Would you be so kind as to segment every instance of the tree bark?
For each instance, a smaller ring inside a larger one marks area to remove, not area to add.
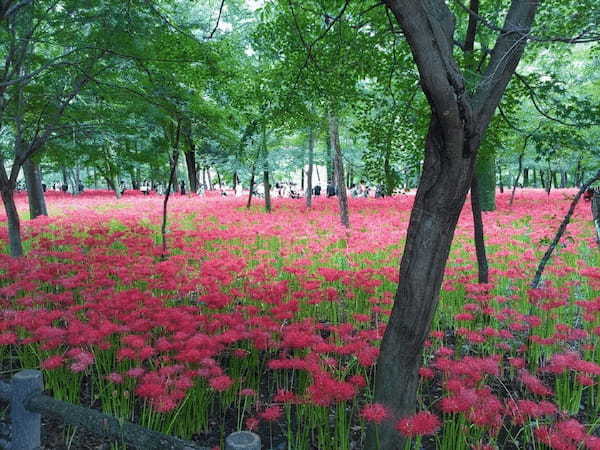
[[[252,167],[250,182],[249,189],[248,202],[247,200],[246,208],[248,209],[250,208],[254,190],[255,178],[256,163],[254,163]]]
[[[265,204],[265,212],[270,213],[272,209],[271,204],[270,188],[271,188],[269,180],[269,171],[267,166],[263,172],[263,177]]]
[[[326,180],[327,184],[332,184],[334,179],[333,167],[332,160],[332,153],[331,140],[328,134],[326,138],[325,152],[326,174]]]
[[[173,152],[172,165],[171,167],[163,204],[163,210],[161,231],[162,243],[162,259],[165,259],[167,255],[167,242],[166,238],[167,218],[167,208],[172,186],[176,179],[176,175],[179,156],[179,141],[180,137],[181,121],[178,119],[175,135],[175,140],[173,144]]]
[[[308,160],[307,181],[306,194],[305,192],[306,202],[306,206],[311,209],[312,205],[312,180],[313,170],[314,148],[314,133],[312,127],[309,127],[308,132]]]
[[[264,188],[265,210],[269,214],[271,211],[271,199],[270,192],[271,188],[269,178],[269,165],[268,154],[266,126],[262,126],[262,141],[263,163],[263,184]]]
[[[334,165],[334,180],[336,184],[338,201],[339,203],[341,224],[346,227],[350,227],[348,208],[347,193],[345,183],[344,168],[341,148],[339,138],[339,127],[337,117],[330,113],[328,118],[329,124],[330,145],[334,153],[334,157],[333,161]]]
[[[48,216],[44,195],[39,167],[30,157],[23,164],[23,173],[27,188],[30,217],[32,220],[41,215]]]
[[[442,154],[462,152],[462,137],[460,131],[453,145],[460,146],[460,150],[445,148],[443,134],[440,125],[433,118],[427,138],[426,158],[411,214],[404,252],[400,267],[400,279],[391,316],[382,342],[377,367],[375,386],[375,401],[386,405],[396,419],[413,413],[416,402],[416,393],[419,380],[418,374],[424,342],[428,334],[437,305],[445,267],[456,225],[471,183],[473,160],[467,159],[445,169],[441,162]],[[380,449],[403,449],[402,436],[394,429],[394,420],[389,420],[379,427]]]
[[[476,252],[476,257],[478,265],[478,283],[489,283],[489,276],[488,263],[486,254],[484,234],[484,227],[482,217],[482,213],[479,200],[478,182],[477,177],[473,177],[471,184],[471,205],[474,227],[474,237]]]
[[[523,187],[529,187],[529,170],[526,166],[523,170]]]
[[[374,401],[386,405],[391,415],[379,425],[372,425],[367,446],[384,450],[403,449],[404,440],[394,427],[397,420],[414,412],[423,344],[427,338],[438,301],[445,267],[457,222],[471,184],[476,156],[483,136],[523,53],[526,40],[522,37],[529,32],[537,6],[537,1],[512,0],[504,21],[503,29],[520,31],[499,33],[480,81],[474,88],[467,87],[453,55],[455,46],[454,31],[455,18],[444,0],[430,0],[423,2],[408,0],[389,0],[386,4],[395,16],[409,45],[420,76],[420,83],[431,109],[430,124],[426,141],[425,160],[410,218],[393,309],[383,338],[377,364]]]
[[[209,190],[212,191],[213,189],[213,185],[211,176],[210,171],[210,166],[207,166],[206,170],[208,182]]]
[[[500,193],[504,193],[504,187],[502,173],[502,168],[501,164],[498,164],[498,179],[499,189]]]
[[[482,211],[492,211],[496,210],[495,199],[496,182],[495,153],[489,149],[486,153],[480,153],[477,159],[476,166],[476,175],[478,179],[478,184],[480,196],[480,202]]]
[[[522,162],[524,154],[522,152],[519,156],[518,161],[518,168],[517,175],[514,180],[513,187],[510,200],[509,201],[509,206],[512,206],[514,200],[516,189],[518,185],[522,169]],[[527,173],[527,169],[525,169],[525,173]]]
[[[188,177],[189,187],[191,193],[196,193],[198,190],[198,178],[196,170],[196,159],[195,150],[193,142],[188,140],[189,150],[184,153],[185,157]]]
[[[599,247],[600,245],[600,189],[596,189],[593,195],[591,202],[591,206],[593,221],[595,229],[596,235],[596,242]]]
[[[19,257],[23,255],[23,250],[20,229],[20,221],[19,216],[14,199],[14,189],[7,189],[2,189],[1,194],[7,217],[8,239],[9,254],[13,257]]]

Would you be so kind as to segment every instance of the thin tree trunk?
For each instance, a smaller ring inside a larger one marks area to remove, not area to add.
[[[537,187],[537,173],[535,167],[533,170],[533,187]]]
[[[471,184],[471,204],[474,227],[474,238],[476,250],[476,255],[478,266],[478,283],[489,283],[489,278],[488,263],[486,253],[484,235],[484,228],[481,207],[479,201],[478,181],[477,177],[473,177]]]
[[[326,180],[327,184],[333,184],[333,172],[332,155],[331,140],[329,135],[327,135],[326,138],[325,152],[326,174]]]
[[[312,180],[313,170],[314,148],[314,132],[311,126],[308,130],[308,164],[307,177],[306,200],[306,206],[311,209],[312,206]]]
[[[255,181],[255,177],[256,163],[254,163],[252,167],[250,183],[249,190],[248,200],[246,206],[247,210],[248,209],[250,208],[253,195]]]
[[[599,247],[600,245],[600,190],[596,189],[593,195],[591,202],[591,206],[593,221],[596,233],[596,242]]]
[[[578,160],[575,172],[574,179],[575,186],[579,187],[581,183],[580,170],[581,172],[581,160]]]
[[[30,217],[32,220],[41,215],[48,216],[44,195],[39,166],[29,158],[23,163],[23,173],[27,188]]]
[[[219,190],[223,190],[221,179],[219,172],[217,168],[215,168],[215,172],[216,174],[219,187]]]
[[[518,171],[513,184],[513,187],[510,200],[509,201],[509,206],[512,206],[514,200],[516,189],[518,185],[522,169],[522,162],[524,154],[522,152],[519,156],[518,161]],[[526,168],[525,171],[527,170]]]
[[[233,187],[234,193],[237,192],[237,173],[235,170],[233,173]]]
[[[350,225],[349,220],[347,196],[345,181],[343,161],[340,143],[339,140],[339,129],[337,117],[330,113],[329,116],[329,131],[332,151],[334,152],[334,181],[336,182],[338,202],[339,202],[341,224],[347,227]]]
[[[271,199],[270,192],[271,188],[269,180],[269,163],[268,156],[267,139],[266,128],[264,125],[262,128],[262,139],[263,163],[263,179],[264,193],[265,207],[265,211],[269,213],[271,212]]]
[[[23,255],[23,250],[20,229],[20,221],[19,216],[14,199],[14,189],[4,188],[6,189],[2,189],[1,194],[7,217],[9,255],[13,257],[19,257]]]
[[[534,277],[531,283],[531,288],[536,288],[539,286],[544,269],[561,238],[564,233],[572,215],[573,214],[582,194],[586,191],[588,187],[600,178],[600,169],[594,176],[581,186],[571,203],[570,207],[568,211],[560,225],[555,237],[542,258],[539,264]]]
[[[523,187],[529,187],[529,170],[526,166],[523,170]]]
[[[179,143],[181,123],[178,120],[173,151],[173,161],[163,203],[163,211],[161,231],[162,243],[162,254],[161,258],[165,260],[167,253],[167,242],[166,238],[167,218],[167,207],[171,191],[171,187],[176,179],[175,176],[177,170],[177,166],[179,158]]]
[[[265,204],[265,212],[270,213],[272,209],[271,207],[271,203],[270,188],[271,188],[269,180],[269,171],[267,166],[263,172],[263,177]]]
[[[498,164],[498,181],[500,193],[502,193],[504,192],[504,188],[502,174],[502,169],[501,164]]]
[[[495,156],[494,151],[488,149],[487,152],[481,152],[478,156],[476,164],[476,175],[478,178],[478,184],[480,196],[480,202],[482,211],[492,211],[496,209],[495,200],[496,181]]]
[[[209,165],[206,169],[208,182],[209,188],[209,190],[213,191],[213,185],[210,172],[210,167]]]

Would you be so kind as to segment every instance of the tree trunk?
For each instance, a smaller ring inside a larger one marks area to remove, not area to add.
[[[207,176],[209,189],[211,192],[213,189],[213,185],[210,172],[210,167],[209,165],[206,169]]]
[[[171,187],[169,192],[173,192],[178,193],[179,191],[178,169],[177,166],[179,158],[179,150],[174,148],[169,155],[169,178],[167,181],[167,188],[170,184]]]
[[[495,153],[488,149],[487,152],[481,153],[478,155],[475,172],[478,179],[478,184],[480,196],[481,211],[493,211],[496,209],[495,200],[496,179],[495,160]]]
[[[264,195],[265,199],[265,212],[270,213],[272,209],[271,206],[271,201],[270,190],[271,188],[269,180],[269,171],[267,166],[263,172]]]
[[[595,227],[596,235],[596,242],[599,247],[600,245],[600,190],[596,189],[592,198],[591,202],[591,206],[593,221]]]
[[[334,179],[337,189],[337,195],[339,204],[341,224],[349,228],[349,220],[347,196],[345,181],[343,161],[341,148],[339,140],[339,129],[337,117],[330,113],[328,118],[329,124],[330,143],[332,150],[334,153]]]
[[[535,167],[533,170],[533,187],[537,187],[537,173]]]
[[[557,172],[555,171],[551,171],[551,176],[555,190],[559,188]]]
[[[546,188],[546,182],[543,169],[542,171],[541,169],[539,172],[540,178],[541,186],[544,190],[548,190]],[[549,194],[549,189],[548,192]]]
[[[376,372],[374,401],[386,405],[391,417],[375,428],[379,435],[371,435],[367,445],[371,448],[378,447],[383,450],[395,450],[404,448],[404,439],[395,429],[396,420],[414,413],[419,379],[418,373],[424,344],[430,331],[456,226],[472,180],[474,165],[480,143],[521,57],[526,43],[522,36],[529,33],[538,3],[534,1],[512,0],[506,14],[502,32],[498,34],[485,71],[474,87],[469,86],[453,55],[455,44],[455,17],[444,0],[430,0],[423,2],[404,0],[391,0],[385,4],[392,11],[409,45],[420,76],[420,83],[431,109],[431,118],[427,136],[423,172],[411,212],[400,269],[399,280],[393,307],[381,345]],[[519,33],[503,31],[518,27]]]
[[[44,195],[39,167],[35,162],[28,158],[23,165],[23,173],[27,188],[30,217],[32,220],[41,215],[48,216]]]
[[[331,140],[329,135],[326,138],[325,152],[326,174],[327,184],[333,184],[333,177],[334,179],[332,160],[332,155]]]
[[[568,179],[567,172],[565,171],[561,171],[561,183],[560,187],[562,188],[566,188],[568,184]]]
[[[311,126],[308,130],[308,159],[307,182],[307,186],[305,195],[306,199],[306,206],[311,209],[312,205],[312,180],[313,170],[314,148],[314,132]]]
[[[516,189],[518,185],[520,176],[521,174],[522,162],[524,154],[522,152],[519,156],[518,161],[518,168],[517,175],[514,180],[513,187],[510,200],[509,201],[509,206],[512,206],[514,200]],[[526,174],[528,169],[524,169],[524,173]]]
[[[442,155],[462,152],[463,139],[457,136],[452,144],[462,149],[448,148],[443,132],[436,119],[432,119],[426,143],[426,157],[410,218],[405,247],[400,267],[400,276],[393,309],[382,343],[378,360],[375,384],[375,402],[386,404],[395,419],[414,413],[423,344],[428,335],[438,301],[445,267],[457,222],[471,184],[473,158],[455,161],[452,165],[444,166],[441,161]],[[394,427],[394,419],[383,423],[379,428],[380,449],[402,449],[402,438]]]
[[[504,188],[502,174],[502,169],[501,164],[498,164],[498,181],[500,194],[504,192]]]
[[[198,190],[198,178],[196,170],[196,158],[194,144],[190,141],[188,141],[189,149],[188,151],[184,152],[187,170],[189,186],[191,193],[196,193]]]
[[[474,227],[474,238],[476,250],[476,257],[478,265],[478,283],[489,283],[489,277],[488,264],[485,247],[484,228],[482,217],[482,213],[479,201],[478,182],[477,177],[473,177],[471,184],[471,205]]]
[[[219,190],[223,190],[222,182],[221,179],[220,174],[217,168],[215,168],[215,172],[217,177],[217,181],[219,186]]]
[[[13,257],[19,257],[23,255],[23,250],[20,231],[20,221],[19,216],[14,199],[14,189],[9,189],[7,188],[1,191],[1,194],[7,217],[8,239],[9,254]]]
[[[581,160],[578,160],[577,163],[576,170],[575,168],[574,180],[575,186],[578,187],[581,185],[581,179],[580,175],[581,169]]]
[[[167,242],[166,238],[167,226],[167,208],[172,186],[176,179],[177,167],[179,160],[179,145],[181,125],[181,121],[178,120],[175,135],[172,154],[173,154],[172,165],[171,167],[163,204],[163,210],[161,230],[162,244],[162,253],[161,258],[164,259],[167,257]]]
[[[256,163],[254,163],[252,167],[249,189],[248,202],[247,200],[246,208],[248,209],[250,208],[254,190],[255,178]]]
[[[526,166],[523,170],[523,187],[529,187],[529,170]]]
[[[235,170],[233,173],[233,183],[232,181],[234,193],[237,192],[237,173]]]

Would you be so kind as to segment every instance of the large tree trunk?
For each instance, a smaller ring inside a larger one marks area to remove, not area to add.
[[[418,374],[424,342],[428,335],[437,305],[445,267],[457,222],[471,184],[473,158],[458,160],[450,166],[444,166],[441,161],[442,155],[462,152],[463,139],[459,130],[453,144],[462,148],[447,148],[442,130],[434,118],[429,130],[426,146],[426,158],[411,214],[404,252],[400,267],[400,279],[391,316],[382,341],[375,381],[375,401],[386,404],[396,419],[414,412],[419,379]],[[380,449],[402,449],[402,438],[394,427],[394,420],[389,420],[379,427]]]
[[[482,211],[492,211],[496,209],[495,200],[496,180],[495,157],[494,151],[488,150],[486,152],[480,153],[477,159],[475,172],[478,179],[478,184],[480,196],[480,202]]]
[[[512,0],[504,20],[503,30],[519,28],[519,32],[503,32],[498,35],[488,63],[474,89],[469,88],[454,58],[455,40],[454,26],[456,18],[444,0],[429,0],[425,2],[406,0],[390,0],[385,3],[393,12],[409,45],[420,76],[420,82],[431,109],[432,116],[426,142],[426,149],[423,170],[412,209],[400,268],[399,281],[393,307],[382,342],[378,359],[375,383],[375,402],[382,403],[390,410],[390,417],[375,428],[379,434],[370,433],[368,447],[386,450],[395,450],[404,448],[404,439],[395,429],[396,420],[411,414],[415,411],[418,374],[424,343],[428,335],[438,301],[446,264],[458,219],[471,184],[476,154],[486,130],[522,55],[526,41],[522,37],[529,32],[537,7],[537,1]]]
[[[339,138],[339,129],[337,117],[330,113],[328,118],[329,124],[329,129],[331,148],[334,153],[334,157],[333,161],[334,165],[334,179],[337,189],[337,194],[339,205],[341,222],[345,227],[349,227],[349,220],[347,194],[345,183],[344,168],[341,148]]]
[[[30,217],[32,220],[41,215],[48,215],[44,195],[39,167],[35,162],[28,158],[23,165],[23,173],[27,187],[29,207]]]
[[[7,189],[1,190],[1,194],[7,217],[8,239],[9,254],[13,257],[19,257],[23,255],[23,250],[20,229],[20,221],[19,216],[14,199],[14,189]]]
[[[314,132],[311,126],[308,131],[308,160],[307,181],[306,194],[305,192],[306,200],[306,206],[311,209],[312,205],[312,180],[313,170],[314,148]]]
[[[478,283],[488,283],[489,277],[488,263],[486,254],[484,234],[484,227],[482,217],[482,211],[480,206],[479,197],[478,181],[477,177],[473,177],[471,184],[471,205],[474,227],[474,238],[476,250],[476,257],[478,265]]]

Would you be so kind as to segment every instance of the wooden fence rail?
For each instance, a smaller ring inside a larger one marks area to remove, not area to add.
[[[60,418],[65,424],[81,427],[98,436],[121,442],[143,450],[210,450],[209,447],[202,447],[190,442],[162,434],[122,420],[95,410],[57,400],[42,393],[43,389],[42,372],[35,370],[22,370],[14,375],[9,383],[0,381],[0,398],[10,401],[10,436],[6,439],[0,439],[0,447],[12,450],[39,450],[41,446],[41,415]],[[260,436],[250,432],[243,431],[230,434],[226,439],[226,450],[261,450]]]

